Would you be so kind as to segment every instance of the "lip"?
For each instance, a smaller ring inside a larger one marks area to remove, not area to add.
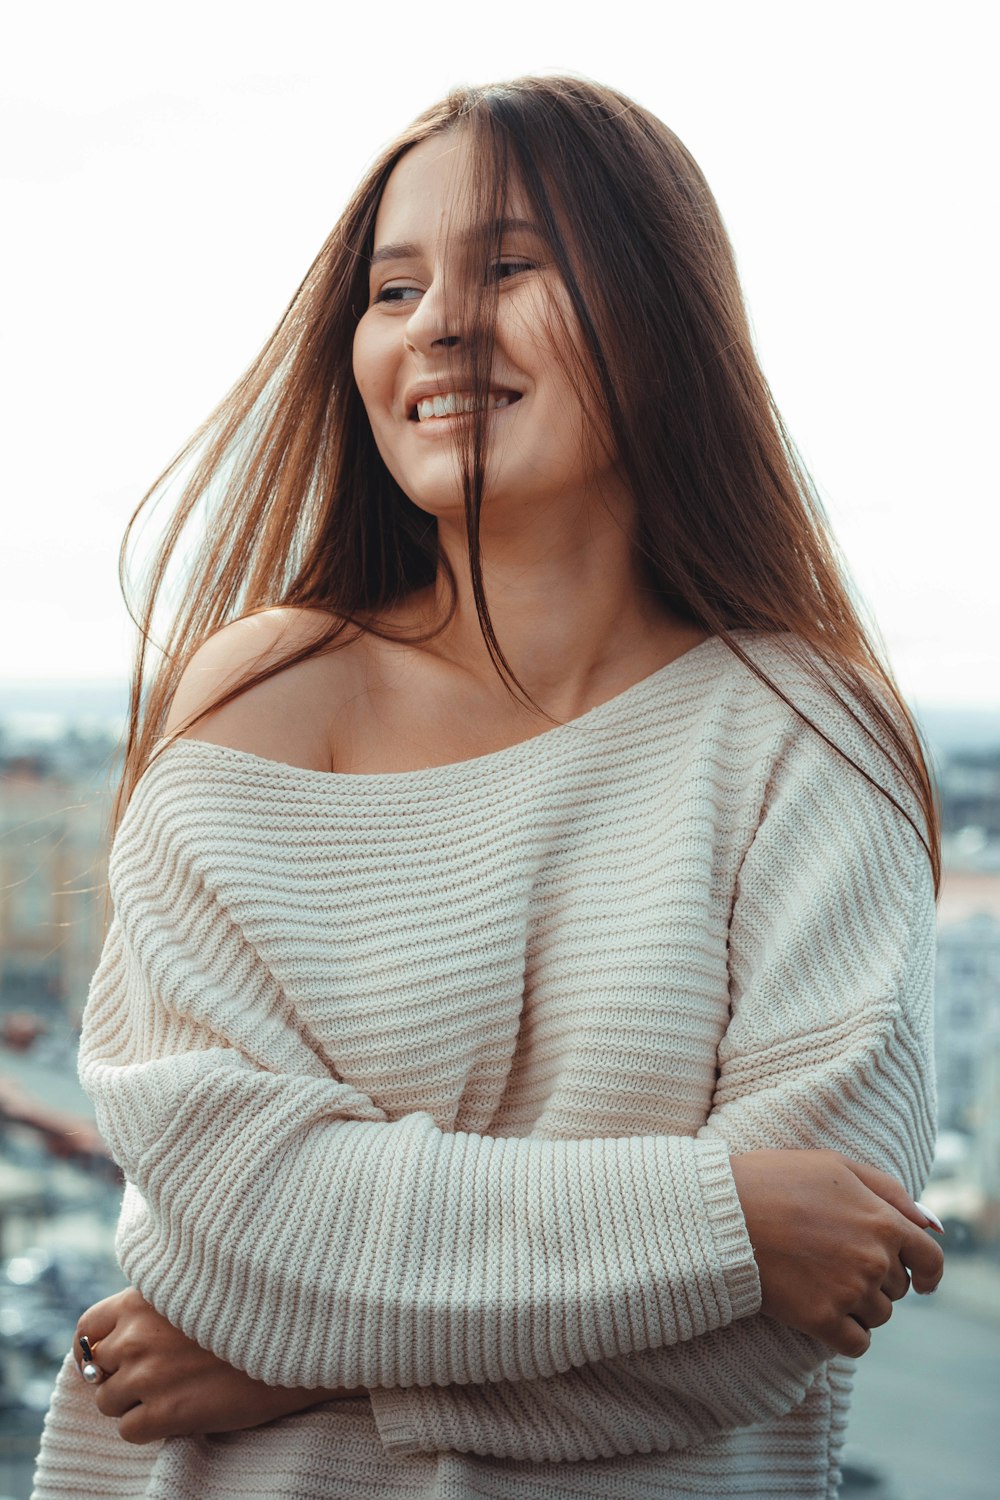
[[[469,421],[474,413],[460,412],[442,417],[437,417],[420,422],[414,418],[408,420],[407,425],[419,435],[421,441],[432,441],[436,438],[447,437],[453,434],[456,427]],[[506,418],[520,406],[520,399],[504,407],[490,409],[486,414],[490,426]]]
[[[445,395],[451,393],[465,394],[470,392],[469,384],[453,376],[449,379],[440,378],[436,380],[416,383],[405,392],[403,404],[404,414],[407,420],[421,426],[428,425],[417,422],[416,413],[417,404],[426,398]],[[515,405],[523,393],[514,386],[497,382],[491,383],[490,390],[502,394],[509,394],[515,398],[510,404]],[[457,413],[450,417],[434,418],[434,422],[449,422],[468,413]]]

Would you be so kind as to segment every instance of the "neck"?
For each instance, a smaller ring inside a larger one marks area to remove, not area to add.
[[[517,536],[483,535],[483,584],[496,639],[518,682],[536,704],[559,719],[574,717],[646,676],[705,638],[705,630],[679,621],[664,608],[644,578],[627,526],[609,512],[589,510],[579,526],[563,526],[560,531],[521,527]],[[457,606],[453,619],[431,648],[503,696],[506,691],[497,674],[482,635],[474,602],[465,533],[439,524],[439,541],[457,582]],[[439,575],[434,598],[427,601],[440,619],[449,599],[445,579]]]

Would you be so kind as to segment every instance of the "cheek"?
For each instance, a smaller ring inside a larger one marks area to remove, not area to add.
[[[505,352],[517,367],[532,379],[536,396],[561,426],[589,431],[594,426],[581,407],[589,399],[586,366],[579,329],[565,293],[560,294],[542,283],[536,283],[516,305],[512,299],[498,334],[502,335]]]
[[[497,318],[496,337],[498,348],[515,369],[535,380],[543,374],[551,375],[555,352],[556,333],[553,325],[551,302],[542,289],[533,288],[518,296],[512,296],[500,305]]]
[[[376,407],[391,402],[393,383],[391,352],[380,332],[372,323],[363,318],[356,329],[353,345],[352,364],[355,382],[373,424],[377,417]]]
[[[355,383],[367,406],[367,393],[369,385],[368,376],[369,372],[368,341],[366,337],[363,322],[357,328],[353,342],[352,357],[352,367]]]

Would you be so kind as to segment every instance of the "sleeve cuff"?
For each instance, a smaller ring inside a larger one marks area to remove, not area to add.
[[[731,1167],[728,1147],[725,1142],[702,1139],[697,1143],[697,1161],[704,1206],[718,1256],[718,1268],[722,1276],[730,1299],[733,1322],[760,1311],[762,1295],[758,1269]]]
[[[424,1451],[419,1424],[421,1387],[404,1389],[376,1388],[369,1391],[372,1413],[385,1453],[395,1456],[405,1456]]]

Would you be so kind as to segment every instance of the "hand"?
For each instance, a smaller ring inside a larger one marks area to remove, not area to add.
[[[763,1297],[761,1311],[778,1321],[821,1340],[839,1353],[858,1358],[871,1346],[871,1328],[883,1325],[891,1317],[893,1301],[905,1295],[910,1285],[909,1267],[916,1292],[934,1291],[944,1270],[941,1248],[925,1233],[929,1220],[893,1177],[830,1150],[762,1150],[731,1157],[731,1165],[759,1270]]]
[[[105,1379],[93,1388],[98,1411],[119,1421],[119,1435],[130,1443],[143,1444],[170,1437],[248,1429],[324,1401],[366,1395],[366,1388],[329,1390],[274,1388],[239,1371],[186,1337],[150,1306],[136,1290],[129,1288],[90,1307],[79,1320],[73,1351],[79,1365],[83,1357],[78,1338],[81,1332],[88,1338]]]

